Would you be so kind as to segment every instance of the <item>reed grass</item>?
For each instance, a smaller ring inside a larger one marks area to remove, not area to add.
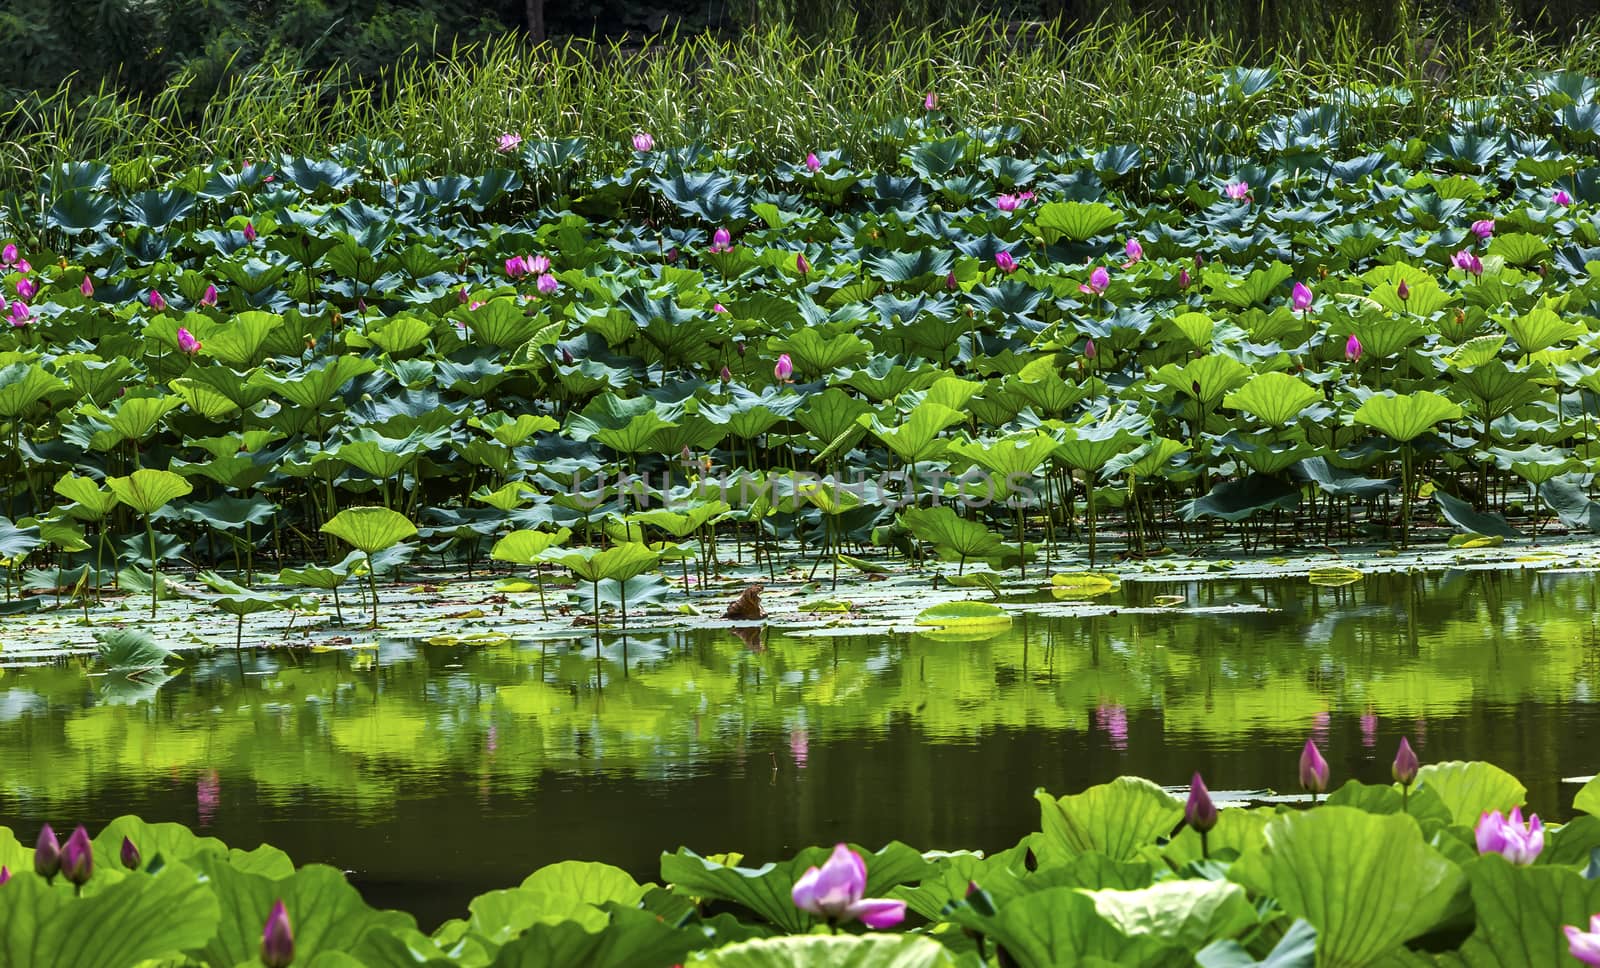
[[[199,101],[181,82],[149,101],[66,85],[0,110],[0,189],[31,190],[48,168],[64,161],[98,159],[139,177],[213,161],[290,154],[326,155],[333,147],[362,139],[401,140],[435,171],[473,173],[497,162],[492,139],[509,130],[528,139],[582,137],[593,141],[587,163],[599,170],[623,160],[631,133],[646,129],[662,147],[697,141],[738,152],[741,166],[756,170],[821,149],[844,149],[862,165],[894,164],[903,145],[895,124],[920,112],[923,93],[936,90],[951,125],[976,128],[1016,125],[1018,151],[1064,151],[1126,143],[1141,145],[1149,158],[1191,158],[1249,145],[1217,144],[1218,123],[1239,125],[1317,103],[1341,88],[1389,87],[1405,95],[1351,107],[1346,111],[1347,145],[1426,135],[1445,124],[1451,99],[1519,93],[1532,71],[1560,68],[1600,74],[1600,36],[1579,30],[1559,44],[1502,26],[1470,28],[1418,20],[1378,45],[1359,21],[1333,18],[1292,42],[1264,48],[1247,33],[1199,32],[1142,20],[1071,27],[986,20],[946,30],[904,29],[813,42],[782,26],[733,38],[710,33],[663,36],[638,46],[573,39],[534,47],[509,36],[454,51],[447,57],[398,65],[372,86],[336,74],[313,74],[283,62],[254,65],[235,73],[225,89]],[[1224,69],[1244,63],[1279,71],[1279,83],[1247,104],[1208,99]]]

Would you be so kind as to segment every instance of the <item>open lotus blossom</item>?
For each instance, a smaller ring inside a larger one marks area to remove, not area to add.
[[[527,274],[530,270],[522,256],[514,256],[505,260],[504,267],[506,275],[510,278],[515,279]]]
[[[1531,864],[1541,854],[1544,844],[1544,829],[1540,818],[1532,813],[1525,825],[1520,807],[1515,807],[1508,817],[1497,811],[1483,813],[1475,828],[1476,843],[1480,854],[1498,853],[1514,864],[1523,865]]]
[[[1002,212],[1010,213],[1015,211],[1023,203],[1019,194],[1000,194],[994,201],[996,208]]]
[[[820,867],[810,867],[793,885],[791,896],[796,908],[832,923],[845,923],[858,919],[869,928],[878,929],[890,927],[904,920],[905,902],[891,899],[863,898],[867,881],[866,865],[860,855],[842,843],[837,845],[827,861]]]
[[[214,284],[209,284],[203,294],[199,302],[202,307],[212,307],[216,305],[218,300],[218,292]]]
[[[1240,182],[1230,182],[1225,186],[1224,191],[1227,198],[1234,200],[1251,201],[1251,189],[1248,182],[1238,181]]]
[[[158,312],[165,310],[167,305],[166,300],[158,290],[151,289],[148,294],[148,303],[150,308]]]
[[[931,91],[924,96],[923,106],[925,111],[933,111],[937,109],[938,103],[938,95]]]
[[[509,152],[515,150],[521,143],[523,139],[520,134],[507,132],[498,135],[496,139],[496,147],[499,152]]]
[[[31,312],[26,304],[19,300],[11,302],[9,320],[12,327],[17,328],[27,326],[32,320]]]
[[[265,968],[288,968],[294,960],[295,947],[291,923],[283,901],[279,898],[274,904],[264,924],[260,952],[260,961]]]
[[[1470,225],[1470,230],[1479,240],[1486,241],[1493,237],[1495,229],[1495,221],[1492,219],[1476,220]]]
[[[1558,189],[1553,193],[1552,200],[1556,205],[1565,207],[1573,204],[1573,198],[1565,189]]]
[[[9,267],[17,264],[19,260],[19,251],[17,246],[13,243],[8,243],[0,251],[0,264]]]
[[[524,266],[527,272],[535,274],[543,274],[551,271],[552,263],[549,256],[541,255],[523,256]]]
[[[177,332],[177,343],[180,350],[184,353],[192,356],[201,349],[202,343],[188,329],[180,327]]]
[[[723,314],[728,313],[728,309],[724,305],[719,302],[713,304],[712,312],[718,314]]]
[[[719,227],[713,233],[710,251],[714,253],[727,252],[732,250],[731,239],[731,233],[727,228]]]
[[[1568,925],[1563,928],[1568,940],[1570,954],[1583,964],[1591,966],[1600,966],[1600,913],[1591,917],[1589,931],[1585,932],[1577,926]]]
[[[1129,238],[1125,244],[1125,253],[1128,259],[1124,264],[1124,268],[1128,268],[1142,260],[1144,256],[1142,245],[1136,238]]]
[[[543,295],[551,295],[558,291],[560,284],[554,275],[546,273],[538,276],[536,283],[536,288],[539,293]]]
[[[638,132],[633,135],[632,140],[632,146],[635,151],[643,153],[652,151],[655,143],[651,134],[644,132]]]
[[[1457,268],[1476,276],[1481,276],[1483,269],[1482,260],[1475,254],[1468,250],[1461,250],[1452,255],[1452,264]]]
[[[92,297],[95,291],[90,276],[86,275],[80,283],[79,292],[86,298]]]
[[[1103,294],[1110,285],[1109,271],[1104,266],[1093,269],[1087,284],[1080,284],[1079,289],[1081,293],[1097,295]]]
[[[1302,751],[1299,766],[1299,777],[1302,788],[1314,795],[1326,791],[1329,779],[1329,766],[1321,754],[1313,740],[1308,740]]]
[[[995,262],[1000,271],[1007,274],[1013,273],[1017,270],[1018,266],[1017,260],[1007,251],[1002,250],[996,253],[995,257]]]
[[[16,289],[18,297],[25,301],[30,300],[38,293],[38,286],[36,282],[30,278],[25,276],[18,281],[16,285]]]
[[[243,230],[243,235],[247,243],[251,243],[255,242],[258,236],[257,231],[252,223],[248,222]]]
[[[813,173],[819,171],[822,166],[821,159],[813,152],[808,152],[804,162],[806,168]]]
[[[1345,357],[1348,362],[1358,362],[1362,356],[1363,350],[1363,345],[1359,339],[1355,334],[1351,334],[1348,339],[1345,346]]]
[[[60,857],[60,873],[71,883],[80,888],[91,879],[93,871],[93,855],[91,843],[85,828],[79,824],[61,848]]]
[[[1294,311],[1305,312],[1310,310],[1314,302],[1314,294],[1310,287],[1302,282],[1296,282],[1293,287],[1291,295],[1291,303]]]
[[[774,367],[774,376],[780,382],[788,382],[792,379],[794,371],[793,363],[791,357],[787,353],[779,355]]]
[[[803,253],[797,253],[796,260],[796,269],[802,274],[808,274],[811,270],[811,265]]]

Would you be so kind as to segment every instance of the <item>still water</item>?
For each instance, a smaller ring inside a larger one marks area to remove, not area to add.
[[[122,813],[187,823],[242,848],[269,841],[299,861],[344,867],[372,903],[412,910],[426,926],[462,914],[474,893],[515,884],[539,865],[572,858],[608,861],[653,880],[662,849],[741,850],[751,863],[787,856],[803,845],[846,839],[875,845],[896,838],[922,848],[1007,847],[1038,824],[1034,788],[1065,794],[1128,772],[1180,785],[1198,768],[1213,789],[1292,788],[1299,746],[1314,735],[1341,780],[1386,781],[1395,745],[1407,735],[1423,760],[1489,759],[1521,777],[1541,815],[1565,817],[1574,791],[1559,778],[1600,768],[1600,657],[1595,574],[1456,571],[1371,577],[1341,589],[1314,588],[1303,579],[1128,585],[1101,602],[1130,608],[1181,595],[1186,604],[1165,612],[1048,619],[1021,615],[1008,632],[982,642],[941,642],[922,635],[787,636],[777,629],[750,643],[725,630],[643,634],[583,647],[531,644],[469,649],[386,641],[377,652],[261,653],[196,658],[160,688],[113,688],[75,664],[8,671],[0,685],[0,819],[30,842],[40,822],[100,824]],[[1266,611],[1205,612],[1228,604],[1264,606]]]

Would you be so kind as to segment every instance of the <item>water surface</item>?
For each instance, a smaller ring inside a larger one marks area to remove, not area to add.
[[[1179,584],[1128,583],[1104,601],[1127,608],[1183,596],[1173,610],[1052,619],[1021,615],[1008,631],[982,642],[948,642],[921,635],[789,636],[776,629],[750,643],[725,630],[627,635],[602,645],[510,644],[474,649],[389,641],[373,652],[224,652],[196,658],[160,688],[114,687],[78,662],[6,672],[0,695],[0,818],[30,841],[40,822],[98,824],[124,813],[187,823],[243,848],[270,841],[301,862],[328,862],[347,870],[373,903],[410,909],[427,925],[463,913],[471,895],[516,883],[541,864],[575,858],[609,861],[653,880],[661,849],[741,850],[753,863],[786,856],[813,842],[903,840],[921,848],[1006,847],[1038,826],[1035,787],[1063,795],[1128,772],[1180,785],[1198,768],[1214,789],[1290,788],[1300,745],[1312,734],[1326,752],[1336,778],[1384,782],[1398,738],[1408,735],[1423,760],[1488,759],[1519,775],[1541,815],[1565,817],[1573,789],[1559,779],[1600,767],[1595,574],[1458,571],[1371,576],[1343,589],[1313,588],[1304,578]],[[1266,609],[1209,613],[1202,607],[1232,604]]]

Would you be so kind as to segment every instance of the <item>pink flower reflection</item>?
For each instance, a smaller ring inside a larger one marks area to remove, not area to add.
[[[1126,750],[1128,746],[1128,725],[1126,708],[1119,704],[1101,704],[1094,710],[1094,720],[1096,727],[1106,733],[1113,748],[1120,751]]]
[[[1378,716],[1369,708],[1360,718],[1360,726],[1362,738],[1362,745],[1367,748],[1372,748],[1376,745],[1378,721]]]
[[[198,779],[196,796],[198,820],[198,825],[202,827],[211,826],[220,803],[220,779],[216,770],[210,770]]]
[[[491,723],[488,727],[485,742],[485,752],[493,756],[498,747],[498,732],[497,725]]]
[[[1329,740],[1331,717],[1327,711],[1317,712],[1313,717],[1311,731],[1312,740],[1320,747],[1326,747],[1330,745]]]
[[[808,730],[802,728],[791,730],[789,741],[791,753],[798,768],[805,769],[809,755],[809,739]]]

